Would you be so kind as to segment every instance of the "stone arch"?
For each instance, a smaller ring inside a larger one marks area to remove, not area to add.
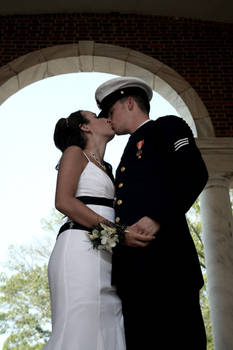
[[[214,131],[212,123],[207,110],[202,101],[190,84],[171,68],[159,61],[151,57],[130,49],[112,45],[97,43],[93,41],[79,41],[79,43],[50,47],[35,51],[20,57],[0,68],[0,103],[2,103],[10,96],[26,86],[39,80],[61,74],[79,72],[101,72],[124,76],[125,75],[140,77],[146,81],[151,87],[154,90],[167,100],[177,111],[181,117],[187,121],[196,136],[201,137],[214,137]]]

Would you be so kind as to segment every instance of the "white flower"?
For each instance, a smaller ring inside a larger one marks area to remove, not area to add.
[[[109,237],[109,233],[105,230],[101,230],[101,232],[100,230],[101,236],[105,237]]]
[[[92,236],[94,235],[87,233],[87,237],[91,240],[94,240],[96,238]]]
[[[112,253],[112,248],[114,248],[119,241],[119,235],[117,227],[111,226],[113,225],[108,226],[107,224],[101,223],[100,224],[93,228],[92,232],[88,233],[87,235],[92,242],[94,248],[101,250],[106,250]]]
[[[114,240],[109,240],[109,242],[108,243],[111,248],[115,247],[116,245],[116,241]]]
[[[101,239],[101,244],[104,245],[107,243],[108,239],[106,236],[103,236]]]
[[[116,233],[116,229],[113,227],[108,226],[102,223],[100,223],[100,224],[103,229],[112,233]]]
[[[92,232],[93,239],[94,238],[98,238],[99,234],[98,230],[94,229]]]

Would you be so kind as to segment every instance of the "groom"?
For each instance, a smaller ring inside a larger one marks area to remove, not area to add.
[[[199,291],[203,285],[203,280],[197,253],[186,222],[185,215],[205,186],[208,176],[206,168],[189,127],[183,119],[172,115],[161,117],[154,121],[149,119],[150,101],[152,97],[152,90],[143,80],[132,77],[120,77],[109,80],[96,89],[96,100],[101,111],[99,117],[109,117],[116,134],[131,134],[116,172],[116,222],[127,225],[128,231],[125,235],[125,242],[114,250],[113,259],[112,278],[122,302],[127,346],[127,350],[206,350],[206,341],[205,330],[199,304]]]

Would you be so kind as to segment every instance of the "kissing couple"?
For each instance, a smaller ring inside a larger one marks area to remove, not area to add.
[[[149,118],[152,89],[144,80],[133,77],[119,77],[107,81],[97,88],[95,96],[100,111],[99,115],[86,110],[80,110],[58,120],[54,133],[54,143],[63,152],[58,171],[55,201],[56,208],[68,218],[61,227],[49,261],[48,270],[52,312],[52,335],[43,350],[206,350],[206,335],[199,302],[199,292],[203,285],[203,279],[197,253],[187,225],[185,215],[202,191],[208,179],[208,173],[190,128],[182,118],[171,115],[163,116],[155,120]],[[131,134],[114,177],[111,165],[104,160],[106,145],[116,135]]]

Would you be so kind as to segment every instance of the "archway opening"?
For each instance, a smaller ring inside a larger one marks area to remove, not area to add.
[[[153,59],[147,58],[139,53],[127,51],[122,57],[109,57],[109,50],[106,46],[107,57],[95,55],[95,50],[99,49],[97,43],[94,50],[90,53],[84,43],[79,43],[79,50],[77,56],[68,54],[68,46],[64,58],[46,56],[46,49],[34,54],[27,60],[22,59],[20,65],[17,61],[9,65],[9,70],[14,72],[13,76],[5,82],[0,86],[2,101],[10,102],[11,95],[18,91],[12,98],[23,92],[23,88],[34,82],[42,83],[51,80],[45,78],[57,79],[61,73],[84,72],[107,72],[111,74],[139,76],[147,82],[176,108],[171,110],[167,108],[158,115],[151,108],[151,118],[156,119],[159,115],[174,114],[178,115],[187,120],[196,137],[198,130],[199,135],[211,134],[212,130],[209,123],[208,114],[192,88],[181,77],[168,67]],[[56,153],[55,157],[48,160],[42,159],[41,155],[45,154],[49,156],[53,152],[48,152],[49,146],[45,143],[46,138],[51,141],[55,122],[62,116],[67,116],[76,109],[86,109],[85,99],[81,97],[82,106],[77,99],[74,109],[71,104],[59,106],[58,101],[64,102],[64,94],[69,94],[64,83],[61,88],[63,93],[59,99],[55,89],[47,94],[47,110],[52,106],[59,107],[51,128],[46,127],[44,110],[36,117],[38,106],[43,105],[41,93],[33,94],[38,97],[33,103],[34,110],[31,116],[23,123],[18,111],[12,113],[14,119],[10,126],[0,129],[11,130],[11,135],[7,137],[13,141],[16,136],[12,131],[14,127],[20,137],[11,152],[11,156],[3,159],[6,165],[9,161],[15,165],[11,173],[17,175],[13,178],[8,175],[10,186],[6,188],[8,195],[8,202],[4,203],[4,207],[12,210],[12,197],[14,209],[24,208],[24,213],[14,216],[14,221],[17,222],[17,238],[13,243],[23,242],[19,225],[21,217],[25,228],[25,218],[30,231],[28,237],[41,237],[40,218],[47,216],[53,202],[56,172],[54,168],[60,156],[59,152],[54,148]],[[24,192],[19,197],[26,199],[27,209],[26,211],[21,201],[15,198],[18,188],[25,188],[25,182],[33,197],[29,198]],[[44,212],[36,217],[39,229],[30,221],[33,211],[39,212],[39,206],[43,207]],[[31,163],[28,172],[29,177],[20,174],[20,169],[25,168],[27,163]],[[123,142],[123,137],[117,147],[118,155],[122,154],[118,146],[123,147],[127,140]],[[38,172],[46,161],[46,171],[39,176]],[[112,151],[110,151],[110,159],[108,159],[108,153],[111,148],[109,146],[106,155],[106,160],[112,162]],[[20,133],[20,124],[24,124],[26,133]],[[42,184],[42,190],[35,193],[38,183]],[[20,149],[22,138],[27,142],[24,148]],[[45,178],[51,182],[48,189],[44,184]],[[48,192],[51,196],[49,201],[44,197]],[[30,145],[39,145],[35,151]],[[53,121],[50,114],[47,120]],[[11,219],[6,218],[5,222],[9,223]],[[93,83],[88,91],[89,97]],[[39,144],[38,138],[45,142]],[[29,97],[24,105],[28,106]],[[31,134],[28,126],[33,127]],[[84,46],[85,55],[81,55]],[[39,64],[43,56],[44,62]],[[154,110],[158,111],[158,103]],[[49,208],[44,204],[49,203]],[[124,51],[119,50],[122,55]],[[156,96],[157,101],[160,96]],[[22,161],[26,159],[26,164]],[[88,107],[90,102],[88,98]],[[39,60],[35,63],[39,56]],[[73,86],[75,92],[75,85]]]
[[[2,199],[0,207],[4,220],[2,229],[6,233],[1,243],[1,256],[3,257],[8,245],[12,243],[22,243],[30,241],[32,237],[41,237],[41,218],[47,217],[54,204],[54,196],[56,180],[56,172],[55,167],[61,155],[60,151],[56,149],[53,143],[53,133],[55,124],[59,118],[67,116],[74,111],[80,109],[87,109],[99,113],[94,97],[95,90],[99,84],[117,75],[98,73],[71,73],[48,78],[27,86],[8,98],[0,107],[0,142],[3,152],[1,161],[4,166],[1,173],[2,180],[0,186]],[[127,135],[115,137],[108,145],[105,157],[106,161],[110,162],[115,170],[128,139]],[[156,119],[160,116],[170,114],[179,115],[175,109],[163,98],[158,94],[154,92],[151,107],[150,115],[151,119]],[[17,224],[17,230],[12,230],[8,224],[12,218],[12,214]],[[25,228],[25,220],[28,222]]]

